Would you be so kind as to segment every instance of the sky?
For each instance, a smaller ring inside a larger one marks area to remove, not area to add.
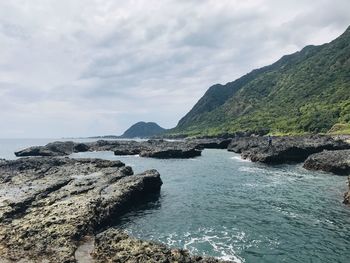
[[[342,33],[350,24],[350,0],[178,0],[59,0],[14,0],[8,1],[0,0],[0,138],[53,138],[119,134],[137,121],[153,121],[166,128],[172,128],[193,106],[211,85],[218,83],[224,84],[234,80],[256,68],[270,64],[284,55],[295,52],[310,44],[318,45],[331,41]]]

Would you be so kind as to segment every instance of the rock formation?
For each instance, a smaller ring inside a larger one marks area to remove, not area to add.
[[[151,170],[139,175],[133,175],[132,169],[119,161],[109,161],[94,159],[85,159],[75,160],[67,158],[40,157],[36,158],[24,158],[14,161],[1,161],[0,167],[0,258],[16,261],[23,260],[37,262],[44,260],[51,262],[75,262],[74,252],[77,248],[79,240],[86,235],[93,234],[108,221],[111,217],[120,215],[129,204],[137,199],[142,199],[145,195],[159,191],[162,182],[157,170]]]
[[[304,163],[303,167],[309,170],[321,170],[327,172],[329,172],[340,175],[350,175],[350,150],[337,150],[333,151],[325,151],[318,153],[313,154],[308,157]]]
[[[52,262],[56,263],[97,262],[220,262],[215,259],[189,255],[188,251],[177,249],[170,249],[163,245],[139,240],[132,238],[116,229],[108,229],[116,218],[126,212],[132,205],[146,199],[151,194],[158,194],[162,183],[159,173],[155,170],[150,170],[134,176],[132,169],[119,161],[111,161],[96,159],[72,159],[65,157],[27,157],[12,161],[0,160],[0,262],[8,263],[13,262]]]
[[[227,149],[237,153],[241,153],[242,158],[249,159],[254,162],[258,162],[275,164],[293,162],[303,162],[309,155],[320,152],[324,150],[337,150],[350,149],[350,144],[347,143],[341,140],[336,140],[329,136],[315,135],[311,135],[309,136],[293,136],[277,137],[272,140],[272,145],[268,146],[268,141],[266,137],[250,137],[233,139]]]
[[[83,143],[67,142],[56,142],[50,143],[44,146],[33,146],[15,153],[16,157],[31,156],[66,156],[75,152],[98,151],[113,151],[117,155],[134,155],[139,154],[143,157],[164,158],[190,158],[200,156],[202,148],[213,148],[226,149],[231,140],[229,139],[200,139],[195,140],[177,141],[155,140],[150,140],[141,142],[130,140],[126,141],[122,140],[101,140],[94,142]]]

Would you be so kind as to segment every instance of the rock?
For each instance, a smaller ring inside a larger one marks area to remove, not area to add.
[[[36,156],[63,156],[68,155],[74,152],[75,143],[70,141],[65,142],[61,142],[57,141],[57,142],[50,143],[45,146],[34,146],[14,153],[17,157]]]
[[[236,137],[234,138],[233,138],[227,148],[228,150],[236,153],[241,153],[245,151],[260,147],[267,146],[267,138],[265,137]]]
[[[90,150],[90,149],[89,145],[82,143],[76,143],[73,148],[73,151],[76,152],[86,152]]]
[[[227,149],[229,144],[231,143],[232,139],[217,139],[213,138],[215,139],[200,139],[188,140],[189,143],[193,144],[199,149]]]
[[[159,192],[162,183],[159,174],[155,169],[138,175],[133,175],[132,169],[119,161],[110,161],[95,159],[74,159],[54,157],[37,157],[35,158],[23,158],[13,161],[0,161],[0,262],[7,260],[27,262],[76,262],[74,255],[80,240],[86,235],[92,235],[116,216],[120,215],[136,200],[141,200],[150,193]]]
[[[95,239],[95,247],[92,254],[97,263],[112,262],[152,262],[156,263],[171,262],[183,262],[190,263],[195,262],[212,263],[225,262],[212,258],[205,258],[198,256],[192,256],[187,250],[177,249],[171,249],[161,244],[136,239],[129,236],[125,233],[116,229],[110,229],[97,235]]]
[[[133,141],[112,141],[100,140],[96,142],[85,143],[63,142],[58,142],[50,143],[44,146],[39,146],[31,147],[15,153],[16,157],[29,156],[65,156],[73,153],[74,152],[97,151],[113,151],[115,155],[134,155],[139,154],[144,157],[163,158],[190,158],[202,155],[201,154],[201,147],[198,146],[198,142],[175,141],[155,140],[150,140],[141,142]],[[216,143],[222,147],[219,141]]]
[[[179,149],[169,148],[155,148],[153,149],[140,152],[140,156],[143,157],[149,157],[162,159],[177,158],[191,158],[196,157],[201,155],[201,151],[197,149],[191,148],[183,148]]]
[[[273,139],[272,146],[269,146],[266,137],[260,137],[238,138],[234,139],[228,147],[228,151],[233,151],[241,154],[242,158],[249,159],[254,162],[258,162],[275,164],[293,162],[303,162],[309,155],[326,150],[331,150],[350,149],[350,144],[340,140],[334,140],[331,136],[312,135],[310,136],[295,136],[277,137]]]
[[[304,163],[303,167],[309,170],[321,170],[327,172],[329,172],[340,175],[350,175],[350,150],[343,150],[327,151],[327,150],[322,152],[313,154],[308,157]]]

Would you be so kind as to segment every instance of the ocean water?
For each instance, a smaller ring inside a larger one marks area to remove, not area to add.
[[[159,196],[150,196],[148,202],[137,205],[121,218],[115,219],[115,224],[136,237],[165,243],[170,246],[185,248],[196,254],[212,256],[240,262],[350,262],[350,207],[342,204],[342,197],[346,189],[347,178],[319,172],[312,172],[305,170],[299,165],[289,165],[267,166],[241,160],[239,155],[222,150],[204,150],[201,157],[183,160],[179,159],[162,160],[132,156],[114,156],[112,152],[94,152],[72,154],[73,158],[88,157],[95,157],[112,160],[120,160],[133,167],[135,173],[154,168],[160,172],[163,185]],[[6,157],[11,146],[9,141],[6,153],[3,141],[0,141],[0,157]]]

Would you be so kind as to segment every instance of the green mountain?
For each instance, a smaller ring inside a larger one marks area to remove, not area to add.
[[[133,125],[123,133],[124,134],[119,137],[124,138],[147,138],[152,136],[157,135],[165,131],[165,129],[161,127],[157,124],[153,122],[138,122]]]
[[[266,131],[274,134],[301,133],[315,133],[326,132],[331,129],[333,125],[338,124],[342,127],[350,128],[350,26],[341,36],[329,43],[319,46],[307,46],[300,51],[283,57],[272,65],[255,70],[236,80],[225,85],[218,84],[211,87],[189,112],[181,119],[176,127],[167,133],[174,135],[180,134],[189,135],[216,135],[244,131],[253,132]]]

